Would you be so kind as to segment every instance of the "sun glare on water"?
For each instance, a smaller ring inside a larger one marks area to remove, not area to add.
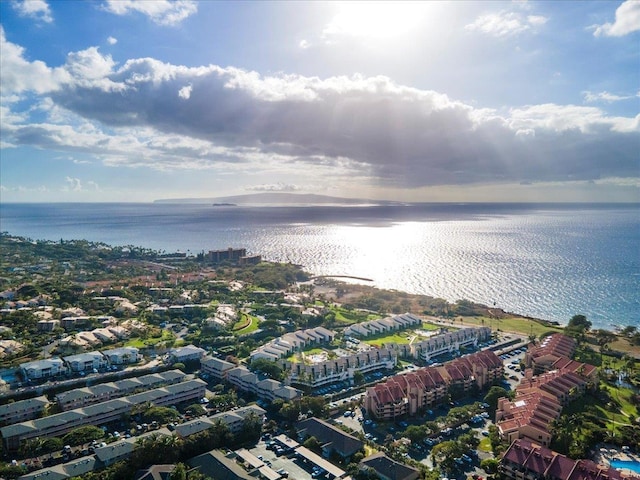
[[[429,4],[420,2],[341,2],[339,6],[339,11],[325,30],[325,35],[348,35],[356,37],[376,38],[383,39],[402,35],[417,27],[425,15]]]

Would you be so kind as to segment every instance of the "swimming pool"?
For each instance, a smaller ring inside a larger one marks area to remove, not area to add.
[[[611,466],[617,469],[627,469],[640,474],[640,462],[636,461],[613,460],[611,460],[610,463]]]

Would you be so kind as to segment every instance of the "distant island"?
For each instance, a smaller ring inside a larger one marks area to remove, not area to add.
[[[213,206],[295,206],[330,205],[342,206],[347,205],[351,206],[370,205],[403,205],[403,203],[383,200],[376,200],[338,197],[313,194],[304,194],[273,192],[239,195],[223,197],[203,198],[191,198],[159,199],[154,201],[154,203],[170,204],[213,204]]]
[[[231,203],[213,203],[212,206],[215,207],[233,207],[237,206],[237,204]]]

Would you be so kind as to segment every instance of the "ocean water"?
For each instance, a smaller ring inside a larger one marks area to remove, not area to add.
[[[133,245],[168,251],[198,252],[231,247],[244,247],[268,260],[298,263],[309,272],[320,275],[349,275],[373,279],[371,285],[438,297],[453,301],[464,299],[496,306],[510,312],[566,323],[574,314],[584,314],[598,328],[632,325],[640,327],[640,209],[637,205],[529,204],[419,204],[390,206],[238,207],[214,207],[210,205],[144,204],[0,204],[0,230],[35,239],[86,239],[116,245]]]

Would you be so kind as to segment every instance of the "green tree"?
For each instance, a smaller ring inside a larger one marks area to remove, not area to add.
[[[499,398],[509,397],[509,392],[502,387],[498,386],[492,386],[484,397],[483,401],[489,405],[489,412],[492,417],[494,416],[497,408]]]
[[[80,445],[102,438],[105,434],[101,428],[91,425],[87,425],[75,429],[66,434],[62,439],[64,445],[69,445],[73,446]]]

